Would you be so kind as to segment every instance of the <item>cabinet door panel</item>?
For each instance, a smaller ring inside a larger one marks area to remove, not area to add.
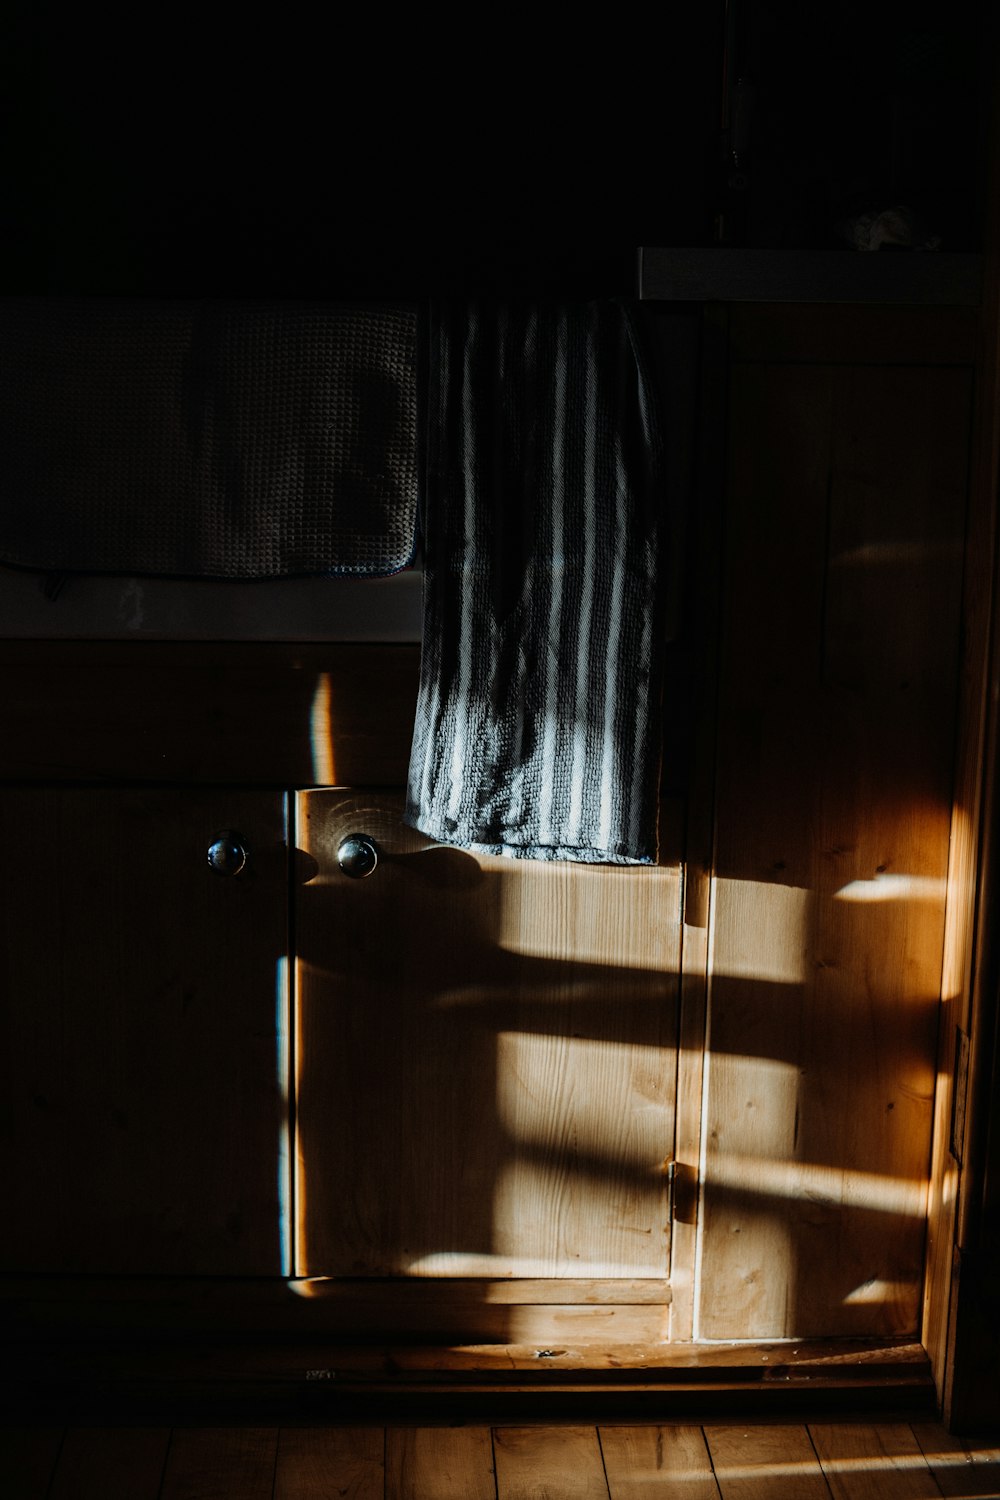
[[[284,1102],[278,1073],[287,927],[287,874],[283,796],[277,793],[7,789],[0,796],[0,965],[5,1081],[0,1150],[9,1214],[0,1252],[7,1271],[174,1274],[264,1274],[281,1271],[280,1181]],[[252,853],[246,871],[227,879],[212,874],[205,854],[216,832],[227,827],[241,831]]]
[[[431,845],[399,822],[399,796],[312,791],[299,797],[298,839],[305,867],[297,901],[298,1008],[297,1079],[299,1274],[338,1277],[602,1278],[627,1282],[667,1276],[669,1243],[665,1163],[673,1148],[680,895],[677,870],[573,866],[496,859]],[[340,871],[335,854],[341,839],[353,832],[369,833],[381,849],[380,864],[368,879],[351,879]]]
[[[714,1339],[916,1334],[919,1318],[945,920],[960,633],[970,381],[963,369],[763,364],[735,367],[730,386],[731,443],[716,816],[717,820],[701,1269],[701,1336]]]

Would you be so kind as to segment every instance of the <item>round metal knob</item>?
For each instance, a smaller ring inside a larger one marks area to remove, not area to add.
[[[207,851],[208,864],[213,873],[219,876],[228,877],[238,875],[246,867],[248,852],[239,833],[233,830],[222,830],[216,837]]]
[[[362,834],[352,834],[343,839],[337,850],[337,857],[340,868],[344,874],[356,879],[364,878],[373,873],[378,862],[378,850],[373,840]]]

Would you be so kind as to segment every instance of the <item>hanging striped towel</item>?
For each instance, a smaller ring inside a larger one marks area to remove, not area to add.
[[[661,441],[652,386],[641,353],[634,315],[625,304],[610,302],[578,305],[452,306],[435,309],[431,319],[426,486],[424,500],[424,630],[419,693],[409,775],[406,821],[432,838],[487,853],[519,857],[630,864],[655,862],[663,610]]]

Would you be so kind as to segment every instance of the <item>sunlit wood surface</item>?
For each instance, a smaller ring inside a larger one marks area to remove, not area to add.
[[[956,1500],[1000,1496],[1000,1435],[980,1441],[955,1438],[934,1424],[842,1422],[725,1424],[458,1426],[329,1426],[197,1428],[0,1428],[0,1493],[24,1500],[118,1500],[327,1500],[566,1500],[808,1500]]]
[[[963,368],[768,362],[734,364],[730,386],[731,460],[720,698],[716,849],[705,1105],[700,1307],[695,1336],[707,1338],[904,1334],[919,1327],[952,800],[955,694],[961,611],[971,373]]]
[[[298,795],[297,841],[303,866],[296,901],[297,992],[298,1272],[307,1276],[513,1279],[532,1283],[522,1300],[535,1306],[572,1300],[537,1290],[538,1279],[579,1284],[579,1303],[592,1303],[586,1283],[602,1283],[600,1317],[607,1327],[614,1304],[638,1304],[634,1316],[615,1323],[618,1339],[661,1337],[668,1295],[669,1227],[666,1168],[674,1138],[680,888],[677,867],[630,870],[502,860],[434,846],[400,824],[397,794],[314,791]],[[368,833],[383,851],[379,866],[367,880],[348,879],[336,862],[340,841],[351,833]],[[636,1282],[659,1286],[658,1307],[632,1291]]]

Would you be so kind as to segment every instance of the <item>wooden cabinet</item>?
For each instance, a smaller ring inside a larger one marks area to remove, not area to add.
[[[267,1279],[283,1299],[274,1323],[303,1332],[561,1347],[812,1338],[918,1339],[930,1244],[938,1287],[952,1248],[937,1165],[949,1155],[950,1057],[969,960],[955,860],[974,861],[975,778],[955,774],[964,677],[984,638],[982,514],[971,505],[968,466],[976,393],[976,316],[963,309],[756,307],[709,313],[703,327],[702,441],[673,462],[696,469],[685,537],[686,600],[668,670],[666,791],[684,806],[683,832],[657,869],[577,867],[491,859],[430,845],[399,820],[415,685],[415,648],[0,647],[12,728],[0,747],[6,1067],[5,1172],[15,1213],[3,1250],[7,1272]],[[227,825],[245,833],[254,855],[246,876],[215,880],[204,863],[208,841]],[[352,880],[336,856],[349,833],[369,834],[381,850],[374,875]]]

